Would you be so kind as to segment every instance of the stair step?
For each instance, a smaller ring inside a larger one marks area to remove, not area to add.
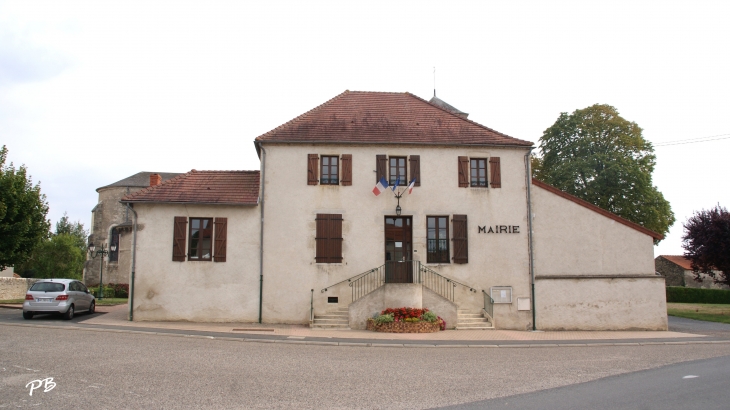
[[[316,315],[313,317],[318,318],[349,318],[349,316],[347,315],[342,315],[328,314],[324,314],[322,315]]]
[[[313,324],[342,324],[346,325],[349,324],[349,321],[345,320],[321,320],[315,319],[313,322]]]
[[[487,330],[494,329],[494,327],[492,326],[456,326],[456,330]]]
[[[457,325],[472,325],[470,324],[477,325],[487,323],[491,323],[487,320],[485,319],[483,320],[457,320]]]

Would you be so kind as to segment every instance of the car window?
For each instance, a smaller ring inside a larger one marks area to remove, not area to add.
[[[69,290],[74,291],[78,291],[79,289],[77,283],[78,282],[71,282],[69,286]]]
[[[82,292],[87,292],[88,289],[87,288],[83,283],[79,282],[77,282],[78,290]]]
[[[63,283],[43,282],[38,282],[31,287],[30,291],[37,291],[56,292],[60,292],[64,291],[65,287]]]

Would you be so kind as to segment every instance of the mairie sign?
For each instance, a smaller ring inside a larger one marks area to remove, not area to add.
[[[483,233],[492,234],[490,233],[499,234],[505,233],[512,234],[516,234],[520,233],[520,226],[496,225],[493,226],[478,226],[478,233]]]

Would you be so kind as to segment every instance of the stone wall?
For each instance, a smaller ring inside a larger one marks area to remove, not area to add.
[[[655,270],[664,277],[666,286],[685,286],[685,282],[684,269],[676,264],[660,256],[655,259]]]
[[[7,277],[0,277],[0,300],[24,299],[28,289],[38,280],[36,279],[31,279]]]

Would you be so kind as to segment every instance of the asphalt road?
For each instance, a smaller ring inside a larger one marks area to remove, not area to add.
[[[63,409],[89,408],[161,408],[392,409],[422,409],[472,403],[480,409],[483,400],[536,392],[549,395],[558,387],[582,388],[578,383],[593,381],[597,383],[634,377],[635,373],[681,362],[730,356],[730,344],[556,347],[498,349],[354,347],[261,343],[184,336],[125,333],[102,330],[9,326],[0,323],[0,408],[29,407]],[[608,386],[619,397],[641,393],[642,388],[628,389],[620,384]],[[715,373],[699,373],[700,379],[729,380],[726,366]],[[640,376],[623,384],[630,387],[642,380]],[[726,393],[703,390],[697,394],[712,395]],[[669,378],[662,386],[683,382]],[[577,392],[578,401],[591,392]],[[656,388],[647,380],[646,389]],[[37,385],[32,397],[29,389]]]

